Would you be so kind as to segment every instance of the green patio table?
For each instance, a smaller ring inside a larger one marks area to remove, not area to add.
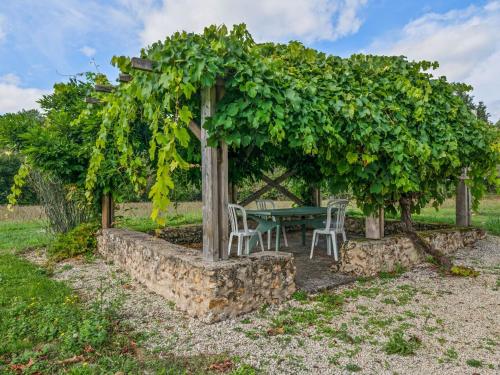
[[[258,225],[256,230],[262,233],[264,233],[272,229],[276,228],[276,251],[278,251],[280,244],[280,235],[282,226],[301,225],[302,229],[302,244],[305,245],[306,235],[306,225],[316,223],[318,222],[318,217],[324,217],[327,213],[327,208],[323,207],[307,206],[302,207],[269,209],[261,210],[246,210],[248,216],[257,221]],[[252,236],[250,243],[250,250],[255,246],[257,240],[256,236]]]

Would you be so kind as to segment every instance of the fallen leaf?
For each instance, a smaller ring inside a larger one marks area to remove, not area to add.
[[[63,365],[77,363],[83,361],[84,359],[83,355],[80,355],[76,356],[75,354],[75,356],[57,362],[57,364]]]
[[[233,367],[234,366],[233,362],[229,359],[228,359],[221,362],[217,362],[212,364],[209,366],[209,370],[210,370],[223,373],[226,372],[230,371]]]
[[[285,331],[284,327],[279,327],[275,328],[270,328],[267,332],[267,333],[269,336],[273,336],[280,335],[285,333]]]

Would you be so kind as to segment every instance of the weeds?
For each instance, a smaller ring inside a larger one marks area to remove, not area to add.
[[[401,330],[397,330],[392,333],[384,347],[385,352],[390,355],[395,354],[404,356],[411,355],[415,354],[416,350],[421,346],[421,340],[417,337],[413,335],[406,339],[404,332]]]

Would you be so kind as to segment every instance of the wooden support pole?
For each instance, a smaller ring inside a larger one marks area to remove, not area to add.
[[[316,187],[312,187],[311,191],[312,193],[311,202],[313,206],[320,207],[321,205],[321,192],[320,188]]]
[[[227,146],[222,142],[218,148],[209,147],[207,143],[208,137],[207,131],[203,127],[204,122],[215,114],[215,107],[217,94],[216,86],[208,88],[203,88],[201,92],[201,116],[202,120],[201,137],[202,167],[202,187],[203,209],[203,256],[205,260],[214,261],[227,258],[228,229],[228,215],[227,211],[228,199],[228,157]]]
[[[467,178],[467,172],[465,168],[462,174],[459,178],[456,191],[456,225],[461,226],[471,226],[471,198],[469,189],[465,182]]]
[[[220,144],[218,148],[218,179],[219,201],[219,211],[218,215],[219,219],[219,259],[228,259],[229,228],[228,206],[229,202],[229,168],[228,149],[227,145],[224,141],[220,141]],[[220,78],[218,78],[216,84],[216,102],[220,101],[225,94],[225,86],[224,81]]]
[[[153,65],[154,65],[152,60],[145,59],[134,57],[131,60],[131,67],[135,69],[151,72],[153,71]]]
[[[369,239],[380,239],[384,237],[384,209],[379,207],[378,213],[373,214],[365,218],[365,237]]]
[[[113,201],[110,194],[104,194],[101,199],[101,217],[102,229],[113,228],[114,212]]]

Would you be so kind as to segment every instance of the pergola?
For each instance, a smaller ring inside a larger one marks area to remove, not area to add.
[[[228,240],[229,236],[228,213],[228,203],[236,203],[235,187],[229,181],[228,147],[222,140],[217,147],[210,147],[207,142],[209,136],[203,126],[208,118],[214,116],[217,103],[225,94],[224,82],[223,78],[219,78],[214,86],[201,88],[201,125],[191,121],[188,126],[191,131],[201,143],[202,198],[203,202],[203,258],[207,261],[216,261],[228,259]],[[265,193],[274,188],[294,202],[300,205],[304,205],[303,200],[292,193],[280,184],[297,173],[293,169],[273,179],[263,174],[262,179],[266,185],[238,203],[243,206],[247,205]],[[456,205],[456,224],[460,226],[469,226],[471,222],[471,210],[470,193],[465,183],[467,178],[465,170],[457,186]],[[379,239],[384,236],[384,212],[381,208],[378,213],[365,218],[366,238]],[[102,199],[102,228],[110,228],[113,224],[113,203],[110,195],[104,195]],[[131,59],[131,68],[154,74],[154,61],[135,57]],[[315,205],[321,205],[321,193],[316,187],[313,191],[311,202]],[[114,87],[103,85],[95,85],[96,92],[112,93]],[[134,78],[128,74],[120,74],[118,80],[123,83],[129,82]],[[96,98],[86,98],[87,103],[97,104],[102,103]]]

